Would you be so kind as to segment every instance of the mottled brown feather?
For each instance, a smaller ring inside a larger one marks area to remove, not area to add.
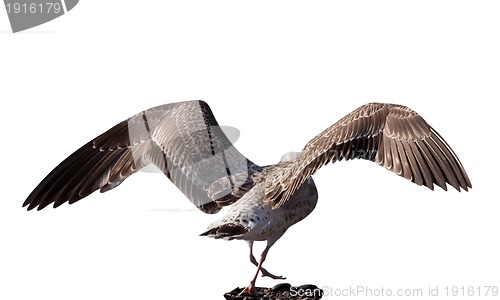
[[[232,187],[236,191],[214,192],[225,199],[221,202],[208,196],[208,187],[219,178],[230,176],[236,173],[243,174],[250,179],[242,181],[248,185],[253,173],[260,171],[261,167],[255,165],[234,148],[219,126],[208,105],[202,101],[187,101],[158,106],[142,112],[114,126],[77,150],[50,172],[31,193],[23,204],[30,210],[36,207],[40,210],[52,203],[56,207],[66,202],[73,203],[98,190],[105,192],[117,186],[129,176],[148,164],[155,164],[202,212],[213,213],[218,212],[223,204],[233,203],[247,191],[247,187],[240,189],[238,185]]]
[[[282,206],[294,193],[301,184],[324,164],[338,160],[360,158],[370,160],[419,185],[425,185],[432,190],[435,183],[446,191],[446,184],[449,184],[458,190],[462,189],[467,190],[471,185],[465,170],[452,150],[433,128],[429,126],[421,116],[414,111],[404,106],[392,104],[372,103],[361,106],[325,130],[306,144],[298,161],[288,167],[290,171],[281,176],[275,176],[267,186],[265,200],[272,202],[274,209]]]

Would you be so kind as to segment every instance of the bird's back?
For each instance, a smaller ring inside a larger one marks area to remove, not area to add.
[[[217,238],[232,239],[255,240],[259,241],[268,239],[275,236],[281,236],[289,227],[302,220],[314,210],[318,199],[317,192],[314,182],[310,177],[297,191],[293,197],[283,206],[277,209],[272,209],[272,204],[264,201],[266,183],[264,180],[258,183],[247,193],[232,206],[224,217],[211,224],[208,228],[202,235]]]

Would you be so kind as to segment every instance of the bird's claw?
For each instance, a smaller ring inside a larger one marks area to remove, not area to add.
[[[255,287],[255,285],[251,284],[248,286],[239,293],[240,296],[244,294],[248,294],[257,295],[258,293]]]
[[[274,275],[266,270],[265,269],[261,269],[262,275],[262,277],[269,277],[276,280],[277,279],[282,280],[286,279],[286,277]]]

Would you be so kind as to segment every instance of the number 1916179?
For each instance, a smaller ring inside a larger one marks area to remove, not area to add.
[[[447,286],[443,289],[445,289],[445,295],[448,296],[499,296],[499,290],[498,286]]]
[[[15,14],[58,14],[61,12],[62,8],[60,3],[44,2],[46,3],[7,3],[6,6],[8,14],[14,13]]]

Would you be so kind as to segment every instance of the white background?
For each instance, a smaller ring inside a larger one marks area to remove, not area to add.
[[[317,208],[307,219],[291,228],[271,250],[265,265],[294,285],[309,283],[337,288],[362,285],[374,289],[421,288],[438,287],[441,296],[446,286],[500,286],[498,167],[498,101],[500,97],[500,8],[497,1],[348,1],[282,2],[192,1],[82,1],[69,13],[49,23],[18,34],[11,34],[6,12],[0,8],[1,189],[0,200],[0,299],[179,299],[194,294],[192,298],[221,299],[224,292],[247,285],[255,270],[248,260],[248,247],[243,241],[225,242],[197,236],[217,217],[192,210],[192,204],[161,174],[138,173],[114,190],[104,194],[96,193],[73,205],[28,212],[20,206],[34,187],[63,159],[86,142],[131,115],[155,105],[184,100],[203,99],[210,104],[220,124],[234,126],[242,132],[236,148],[260,165],[276,163],[284,152],[301,149],[309,139],[357,107],[371,101],[398,103],[414,108],[450,143],[465,167],[474,187],[470,192],[431,190],[415,185],[368,161],[343,162],[323,168],[315,176],[320,198]],[[259,277],[257,286],[272,286],[279,282]]]

